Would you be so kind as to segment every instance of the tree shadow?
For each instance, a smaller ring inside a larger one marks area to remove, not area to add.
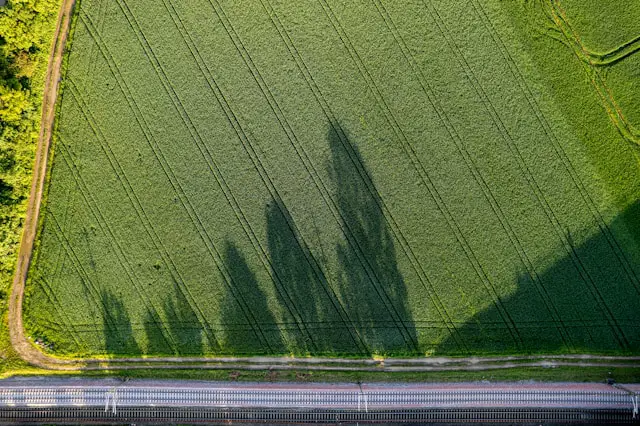
[[[136,340],[129,315],[123,303],[119,297],[107,290],[102,290],[100,296],[102,311],[102,320],[104,333],[105,349],[106,353],[111,354],[140,354],[141,350]]]
[[[368,170],[356,145],[351,142],[339,123],[331,123],[327,136],[331,153],[331,159],[328,168],[335,190],[342,228],[347,238],[335,245],[340,266],[339,279],[340,293],[346,310],[370,352],[386,354],[409,354],[418,352],[418,345],[413,318],[408,306],[406,285],[397,263],[394,240],[381,207],[379,195]]]
[[[225,244],[224,259],[231,281],[222,304],[221,321],[224,336],[221,342],[221,346],[225,352],[236,354],[249,354],[264,353],[278,355],[285,354],[288,350],[282,337],[280,327],[269,307],[269,301],[266,294],[261,288],[255,275],[251,270],[245,258],[235,245],[228,241]]]
[[[282,201],[275,197],[266,207],[267,235],[269,256],[279,305],[285,313],[283,329],[290,352],[300,354],[362,353],[362,348],[358,347],[357,333],[344,310],[334,289],[329,283],[318,258],[314,255],[298,232],[294,219]]]
[[[640,344],[640,200],[627,209],[599,232],[575,247],[570,235],[565,236],[569,244],[563,257],[538,275],[526,273],[520,275],[516,292],[503,300],[504,308],[511,316],[517,328],[517,339],[512,338],[498,310],[494,306],[478,314],[460,328],[459,332],[471,352],[491,354],[520,353],[553,353],[564,352],[587,353],[639,353]],[[450,354],[456,343],[447,339],[439,347],[437,352]],[[610,230],[616,239],[606,235]]]
[[[300,235],[294,219],[282,200],[276,196],[267,205],[265,210],[269,269],[282,318],[277,325],[269,306],[275,302],[267,301],[245,259],[234,246],[227,244],[225,261],[233,280],[234,292],[230,292],[223,312],[224,324],[235,324],[243,318],[237,332],[229,327],[223,348],[241,353],[264,352],[266,346],[271,354],[286,351],[297,354],[338,354],[369,355],[373,353],[416,353],[417,339],[412,317],[407,306],[407,292],[405,283],[397,265],[394,241],[377,200],[378,194],[357,148],[353,145],[337,123],[333,123],[329,128],[327,137],[331,153],[328,168],[334,193],[332,199],[334,214],[343,232],[345,238],[335,245],[337,264],[336,280],[332,282],[326,276],[327,265],[307,245],[307,241]],[[264,325],[274,324],[272,333],[265,337]],[[282,334],[274,339],[277,327]]]
[[[270,278],[269,282],[261,284],[250,266],[256,264],[229,241],[225,242],[223,251],[225,295],[220,304],[219,336],[214,336],[209,321],[185,296],[183,287],[174,281],[173,292],[165,296],[160,308],[148,307],[142,323],[143,330],[138,343],[123,303],[111,293],[103,293],[103,319],[107,352],[115,354],[158,354],[193,355],[209,352],[253,355],[264,354],[328,355],[333,354],[368,355],[375,353],[415,353],[418,341],[408,306],[406,285],[397,265],[394,241],[378,202],[378,195],[358,150],[337,123],[332,123],[326,136],[331,155],[326,166],[330,177],[327,213],[333,215],[343,232],[337,244],[331,265],[309,247],[289,210],[276,194],[265,207],[267,256],[261,262]],[[273,285],[271,291],[265,291],[265,286]]]
[[[199,355],[205,353],[205,345],[208,343],[216,346],[215,338],[207,324],[203,324],[191,303],[188,300],[179,284],[174,279],[173,284],[173,292],[167,295],[162,306],[163,317],[159,316],[156,310],[147,309],[144,325],[147,343],[145,352],[150,354]]]

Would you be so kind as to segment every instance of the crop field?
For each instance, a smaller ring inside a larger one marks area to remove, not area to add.
[[[285,0],[83,0],[78,4],[54,139],[50,178],[37,246],[29,274],[24,312],[27,334],[47,352],[79,356],[165,354],[416,356],[443,354],[597,353],[640,354],[640,147],[639,68],[640,8],[615,1]]]

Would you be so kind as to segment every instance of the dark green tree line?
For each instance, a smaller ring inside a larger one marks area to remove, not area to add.
[[[40,109],[44,79],[49,51],[60,0],[9,0],[6,5],[0,7],[0,299],[5,299],[13,271],[26,207],[26,199],[29,191],[35,150],[39,131]],[[4,300],[0,300],[0,313],[5,309]]]

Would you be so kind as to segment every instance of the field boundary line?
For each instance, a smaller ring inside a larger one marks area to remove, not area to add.
[[[33,178],[24,221],[24,225],[9,302],[9,311],[8,320],[10,340],[15,351],[24,359],[28,359],[40,363],[45,362],[48,357],[38,350],[29,342],[24,334],[22,311],[24,292],[34,244],[38,232],[39,216],[47,174],[47,166],[51,143],[56,110],[56,102],[60,86],[60,79],[66,44],[71,26],[76,0],[62,0],[52,41],[43,93],[42,111],[39,136],[35,154]]]

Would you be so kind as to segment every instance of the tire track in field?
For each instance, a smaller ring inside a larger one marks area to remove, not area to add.
[[[89,208],[103,234],[110,239],[118,260],[129,281],[138,294],[147,311],[152,312],[154,321],[159,328],[166,343],[175,349],[175,342],[170,334],[165,334],[166,329],[163,325],[163,321],[158,314],[158,309],[151,301],[146,293],[137,284],[134,269],[128,261],[126,256],[113,231],[104,217],[81,174],[71,156],[62,138],[58,135],[60,157],[67,165],[85,203]],[[111,166],[115,173],[120,178],[104,145],[106,141],[102,141],[94,127],[95,123],[91,121],[88,108],[81,103],[77,89],[72,81],[68,79],[66,84],[69,89],[73,99],[77,102],[87,123],[91,128],[93,133],[100,142],[101,148],[108,158]],[[92,293],[98,304],[103,306],[103,312],[109,312],[97,288],[85,273],[87,278],[86,282],[87,288],[94,290]],[[76,257],[77,261],[81,263],[80,259]],[[72,243],[67,240],[68,245]],[[47,210],[48,214],[52,213]]]
[[[52,296],[48,296],[50,301],[56,305],[54,308],[59,311],[59,316],[66,327],[70,330],[77,330],[78,325],[73,323],[68,315],[66,310],[62,309],[62,304],[53,290],[53,286],[42,273],[38,273],[39,277],[34,277],[31,279],[41,282],[41,286],[47,285]],[[53,273],[51,274],[54,279],[58,276],[65,267],[65,261],[69,256],[61,243],[57,254],[58,260],[56,261]],[[69,209],[70,203],[65,203],[65,208],[62,220],[62,224],[66,222],[67,214]],[[62,239],[54,228],[52,232],[55,238],[59,240]],[[41,235],[45,233],[46,224],[43,224]],[[80,346],[74,335],[74,338],[79,348]],[[48,213],[49,209],[45,207],[45,213]],[[70,191],[67,191],[67,198],[69,195]],[[101,303],[98,299],[98,305]],[[43,289],[46,294],[46,289]],[[36,263],[34,259],[33,263]]]
[[[573,29],[566,16],[564,11],[558,3],[553,2],[550,4],[549,17],[554,23],[562,34],[570,47],[581,62],[585,71],[602,102],[605,110],[621,135],[629,142],[633,144],[640,144],[640,134],[628,123],[599,70],[594,66],[589,64],[589,58],[585,56],[585,49],[578,36]],[[614,236],[611,235],[612,242],[610,244],[616,253],[637,293],[640,295],[640,284],[636,271],[630,264],[623,252]],[[604,230],[610,233],[609,227],[603,223]],[[614,247],[619,248],[616,251]]]
[[[599,53],[587,48],[583,46],[583,51],[586,57],[587,62],[591,65],[600,67],[612,65],[626,58],[636,52],[640,50],[640,36],[637,36],[624,43],[604,53]]]
[[[598,94],[603,100],[605,109],[613,122],[617,126],[620,133],[630,142],[636,145],[640,145],[640,131],[633,126],[626,118],[596,64],[593,64],[586,47],[583,45],[579,35],[574,29],[566,15],[566,13],[558,1],[553,1],[549,3],[550,9],[550,18],[563,36],[569,47],[573,49],[575,54],[582,62],[586,72]]]
[[[316,277],[319,281],[347,329],[350,333],[353,341],[364,353],[368,352],[357,331],[346,324],[353,324],[337,297],[329,285],[322,271],[292,219],[288,214],[279,194],[254,148],[227,100],[220,88],[190,35],[184,26],[173,6],[169,3],[177,18],[176,25],[208,84],[211,90],[227,117],[228,122],[232,125],[245,151],[250,158],[255,168],[276,204],[294,237],[297,241]],[[275,269],[264,252],[260,243],[256,238],[257,246],[261,249],[270,267]],[[251,228],[247,220],[247,227]]]
[[[518,346],[522,347],[522,340],[514,321],[504,306],[502,300],[467,241],[458,224],[439,193],[430,176],[420,161],[415,150],[401,128],[372,77],[366,68],[361,58],[349,40],[343,27],[325,0],[318,0],[322,6],[325,13],[359,71],[374,95],[387,121],[397,137],[401,141],[403,149],[424,185],[428,188],[429,194],[436,204],[438,209],[442,214],[470,263],[489,294],[498,312],[503,319],[512,338]]]
[[[237,203],[213,159],[197,129],[190,118],[171,83],[141,30],[129,8],[124,2],[118,2],[120,7],[131,28],[136,34],[139,41],[156,72],[166,92],[191,135],[192,139],[197,145],[211,172],[215,177],[218,184],[222,189],[229,204],[233,208]],[[219,258],[222,265],[221,269],[228,273],[222,257],[215,247],[204,226],[197,215],[194,209],[195,224],[199,231],[207,248],[214,259]],[[307,339],[313,343],[313,339],[310,333],[304,328],[304,324],[296,316],[292,310],[297,310],[295,306],[286,305],[290,315],[298,321],[300,333],[307,336]],[[234,209],[234,213],[238,214],[238,210]],[[234,281],[229,278],[229,282]]]
[[[319,186],[317,182],[318,177],[314,167],[309,168],[309,161],[306,152],[302,149],[297,139],[280,108],[267,85],[251,59],[248,53],[221,7],[216,1],[222,12],[218,12],[216,8],[210,0],[212,8],[225,27],[226,31],[248,68],[269,104],[277,119],[281,127],[284,131],[310,177],[321,194],[325,203],[329,208],[333,207],[336,209],[335,204],[331,205],[326,199],[330,199],[325,187]],[[264,169],[264,174],[267,179],[269,184],[273,186],[274,190],[277,191],[260,160],[258,155],[255,153],[260,168]],[[384,298],[380,295],[380,291],[375,284],[379,281],[372,280],[369,275],[369,279],[372,283],[380,299],[385,302]],[[341,221],[336,218],[337,223],[341,228],[348,242],[350,234],[344,231]],[[404,323],[400,320],[401,327],[397,327],[406,343],[406,336],[402,333],[402,329],[406,330]],[[234,34],[238,37],[238,42],[233,38]],[[395,307],[391,304],[392,308],[395,312]],[[359,261],[362,262],[362,257],[359,257]],[[386,305],[388,312],[393,316]],[[227,28],[227,24],[231,29],[231,31]],[[226,18],[227,23],[223,23]],[[336,217],[335,211],[332,212]],[[368,275],[370,271],[366,271]],[[323,194],[323,187],[325,191]],[[399,318],[401,316],[395,315]],[[364,263],[363,266],[366,270]],[[317,268],[321,271],[320,267]],[[295,142],[298,142],[297,146]]]
[[[103,235],[111,240],[111,245],[115,250],[116,256],[121,267],[124,270],[132,285],[136,290],[145,307],[146,311],[151,313],[155,325],[161,332],[162,337],[168,345],[174,349],[176,345],[175,341],[164,325],[164,323],[159,316],[157,307],[151,302],[146,293],[138,287],[134,271],[132,272],[135,268],[129,263],[125,254],[114,233],[99,208],[99,203],[93,198],[92,194],[82,176],[82,174],[74,161],[68,146],[60,135],[58,135],[59,155],[69,169],[76,185],[77,186],[86,206],[88,206],[100,229]],[[103,312],[107,312],[108,310],[97,288],[90,279],[82,283],[89,291],[94,290],[92,294],[97,304],[103,306]],[[89,109],[80,105],[78,96],[73,92],[78,90],[69,78],[67,84],[71,90],[71,95],[85,115],[85,121],[91,125],[87,117]],[[94,135],[98,135],[93,131]]]
[[[150,127],[136,103],[134,98],[114,59],[111,55],[106,45],[97,32],[90,17],[81,18],[84,24],[90,27],[91,35],[97,42],[102,55],[108,66],[135,117],[137,123],[143,133],[148,144],[162,168],[174,191],[180,200],[183,207],[188,214],[192,222],[198,231],[201,239],[209,251],[209,253],[222,276],[227,288],[240,307],[257,338],[262,338],[264,347],[268,347],[268,343],[252,313],[243,297],[236,294],[235,287],[231,284],[232,280],[226,268],[219,266],[224,264],[221,257],[215,248],[208,247],[210,239],[206,229],[200,220],[179,181],[171,169],[150,128]],[[210,335],[215,336],[203,313],[198,321],[203,321],[202,326]],[[167,257],[179,276],[180,281],[184,286],[185,281],[164,247]],[[166,267],[168,262],[163,258]],[[214,256],[214,251],[218,256]]]
[[[215,162],[208,148],[204,145],[205,154],[203,153],[210,166],[212,173],[217,173],[220,177],[221,187],[240,224],[262,263],[265,270],[270,277],[280,297],[284,300],[290,315],[296,321],[291,324],[297,324],[298,331],[304,336],[315,346],[312,336],[307,327],[307,322],[302,320],[302,316],[270,259],[264,247],[260,241],[240,205]],[[163,4],[186,45],[189,51],[216,100],[224,112],[228,123],[233,127],[242,144],[245,152],[250,155],[235,127],[240,125],[226,98],[213,78],[188,31],[184,25],[179,15],[171,3],[163,0]],[[271,194],[273,200],[279,199],[279,194]],[[254,168],[260,173],[258,167],[251,157]],[[292,230],[292,234],[297,240],[297,233]],[[282,215],[286,215],[286,210],[281,210]],[[349,329],[345,321],[344,326]]]
[[[550,314],[557,322],[557,330],[565,346],[571,350],[573,349],[573,343],[560,315],[545,287],[543,281],[537,272],[533,263],[528,256],[522,244],[499,204],[489,185],[485,180],[473,158],[468,151],[463,141],[448,115],[445,108],[441,105],[435,93],[433,88],[425,77],[394,22],[381,0],[372,0],[398,45],[405,59],[410,66],[429,102],[436,112],[440,121],[442,122],[451,138],[456,146],[458,152],[463,158],[467,167],[482,190],[484,196],[508,237],[519,257],[538,293]]]
[[[440,31],[445,38],[449,46],[455,54],[469,81],[485,106],[488,110],[503,139],[510,149],[521,171],[527,180],[545,214],[552,225],[581,277],[586,284],[598,305],[602,305],[603,300],[598,288],[577,254],[573,245],[564,233],[560,223],[545,197],[535,178],[528,167],[515,142],[509,133],[492,103],[465,59],[463,54],[453,40],[443,20],[434,6],[423,0],[423,4],[430,13]],[[620,345],[624,348],[626,338],[609,308],[605,303],[606,312],[603,312],[611,325],[614,336]]]
[[[47,289],[44,289],[44,285],[48,286],[48,290],[51,294],[46,297],[54,304],[54,308],[58,311],[58,315],[69,330],[76,329],[75,326],[68,315],[66,310],[62,309],[62,305],[53,290],[53,286],[42,273],[37,273],[38,277],[33,277],[33,281],[42,281],[41,285],[46,295]],[[62,246],[59,246],[57,252],[53,270],[51,274],[52,280],[56,279],[64,268],[66,263],[67,256]],[[62,219],[63,223],[67,223],[66,222],[71,203],[65,203],[64,213]],[[42,228],[39,235],[44,235],[46,229],[48,229],[45,219],[43,221]],[[70,186],[65,195],[67,200],[70,200],[71,188]],[[34,258],[33,264],[37,263]],[[35,275],[35,267],[34,270],[33,274]],[[51,171],[53,172],[53,167]]]
[[[559,142],[547,120],[540,108],[531,90],[494,26],[481,5],[477,4],[477,0],[472,0],[472,4],[477,13],[483,18],[483,22],[489,33],[500,50],[503,57],[509,66],[511,72],[518,82],[530,107],[535,114],[545,134],[553,146],[556,153],[561,160],[564,166],[598,224],[600,230],[605,236],[612,250],[625,270],[627,274],[640,296],[640,280],[631,265],[620,245],[600,213],[595,202],[584,185],[563,147]]]
[[[38,283],[46,296],[49,302],[57,312],[61,322],[54,324],[59,327],[59,331],[65,331],[70,334],[79,351],[84,349],[86,352],[86,347],[80,343],[76,334],[78,331],[77,325],[72,322],[67,312],[63,309],[60,301],[53,290],[51,285],[46,278],[42,277],[38,278],[34,278],[32,282],[34,281]],[[53,323],[55,322],[51,321],[49,322]]]
[[[507,144],[523,175],[526,179],[538,202],[553,227],[565,250],[583,281],[586,283],[592,296],[600,308],[604,305],[605,309],[603,313],[609,322],[615,338],[623,349],[628,348],[628,342],[624,334],[610,308],[605,302],[596,284],[578,255],[574,246],[562,230],[562,226],[545,197],[516,144],[471,68],[449,32],[444,21],[435,7],[427,0],[422,1],[450,48],[455,54],[469,81],[487,109],[503,140]]]
[[[77,324],[74,324],[71,320],[66,310],[62,309],[62,304],[53,290],[53,286],[43,274],[39,273],[37,277],[33,277],[32,280],[40,283],[40,286],[45,294],[56,310],[61,321],[61,327],[66,327],[68,331],[75,332]],[[51,275],[53,279],[57,278],[64,267],[67,256],[62,245],[56,253],[56,260],[54,263],[54,268]],[[70,203],[66,203],[64,212],[63,221],[66,221],[67,215],[70,205]],[[82,347],[74,334],[73,337],[79,350]],[[42,226],[41,235],[45,233],[46,221]],[[69,195],[71,190],[67,190],[67,198]],[[59,238],[54,231],[54,235],[59,239]]]
[[[97,6],[93,6],[97,9],[97,17],[96,19],[98,32],[104,29],[105,16],[109,7],[111,2],[108,0],[94,0],[97,4]],[[88,70],[86,78],[93,84],[94,80],[90,78],[91,74],[96,72],[97,66],[97,60],[101,54],[92,46],[89,54],[90,60],[90,66],[86,68]],[[79,9],[81,9],[83,5],[79,5]]]
[[[118,260],[132,285],[136,290],[144,304],[147,311],[152,313],[156,325],[163,323],[158,314],[159,309],[147,298],[147,294],[136,285],[135,268],[129,263],[122,247],[117,241],[115,234],[110,227],[99,209],[98,204],[91,195],[89,189],[66,146],[61,140],[63,159],[72,171],[72,175],[77,185],[81,188],[80,192],[104,234],[111,238],[116,249],[116,253],[119,253]],[[111,167],[126,193],[140,220],[144,221],[136,207],[135,201],[128,192],[125,183],[132,189],[120,165],[108,144],[107,140],[100,130],[86,103],[84,103],[79,91],[71,79],[68,79],[66,83],[73,98],[76,102],[91,130],[100,143],[101,149],[107,157]],[[163,336],[169,345],[173,345],[175,350],[175,342],[170,334],[168,339],[163,331]],[[168,332],[164,326],[158,329]],[[86,194],[89,194],[89,199]]]
[[[260,0],[263,7],[280,36],[323,112],[329,124],[340,140],[343,148],[372,198],[380,210],[392,234],[399,243],[403,251],[411,263],[425,289],[449,333],[459,347],[466,351],[468,349],[465,344],[432,283],[382,197],[376,189],[370,176],[362,162],[354,151],[343,130],[298,50],[275,10],[268,0]]]
[[[547,136],[554,145],[555,153],[563,162],[564,167],[568,172],[590,211],[598,226],[600,231],[604,236],[608,244],[621,266],[625,274],[636,291],[640,296],[640,285],[635,270],[631,267],[627,258],[616,239],[600,214],[598,209],[574,169],[564,150],[555,137],[550,127],[547,122],[548,132],[544,125],[546,119],[540,110],[539,113],[542,117],[538,117]],[[593,70],[595,75],[609,95],[608,100],[606,95],[601,93],[597,83],[592,75],[586,72],[591,78],[593,84],[605,103],[609,100],[614,110],[627,128],[624,128],[628,131],[633,132],[632,128],[628,126],[623,116],[604,81],[596,69]],[[613,320],[616,327],[618,327],[624,343],[626,341],[626,337],[619,325],[618,319],[613,315],[592,278],[588,276],[589,280],[593,281],[593,286],[595,293],[594,297],[601,299],[599,303],[605,306],[606,310]],[[517,79],[516,73],[523,79],[518,69],[503,43],[483,9],[482,12],[487,20],[488,20],[503,48],[511,62],[508,61],[512,72]],[[560,27],[559,29],[567,39],[567,41],[571,42],[570,38],[564,31],[561,25],[555,20],[554,16],[564,21],[571,31],[573,30],[563,14],[562,9],[559,16],[552,10],[548,16],[550,20]],[[581,48],[584,53],[584,48],[580,43],[577,35],[574,32],[575,40],[579,45],[578,50],[574,50],[579,59],[583,59],[583,66],[587,67],[588,59],[583,57],[578,53]],[[611,112],[612,121],[618,126],[618,130],[622,133],[624,138],[630,138],[624,132],[613,113]],[[532,109],[535,109],[525,92],[530,91],[525,81],[523,82],[524,88],[521,87]],[[494,39],[494,43],[499,44],[489,29],[489,32]],[[550,4],[552,9],[557,3],[552,1]],[[532,93],[530,98],[534,99]],[[506,55],[502,52],[503,57]]]
[[[222,176],[219,172],[216,165],[206,147],[205,145],[204,149],[200,144],[198,147],[201,151],[201,153],[206,160],[210,160],[208,164],[212,173],[217,178],[221,179],[222,180],[218,180],[218,183],[224,191],[226,189],[227,193],[225,193],[227,200],[232,207],[234,207],[234,202],[237,206],[237,202],[231,193]],[[187,196],[183,196],[187,199],[187,203],[191,208],[196,219],[194,221],[194,219],[193,215],[191,218],[194,223],[197,227],[199,223],[200,225],[199,230],[202,236],[203,231],[207,238],[203,237],[203,242],[204,242],[208,249],[212,250],[211,249],[208,244],[211,240],[206,229],[195,212],[195,210],[190,203],[186,197]],[[255,319],[253,316],[253,312],[248,308],[247,308],[250,316],[253,318],[253,323],[255,323],[259,330],[261,330],[261,326],[260,325]],[[298,322],[297,322],[300,333],[305,334],[305,332],[299,328],[302,321],[298,320]],[[191,211],[189,211],[189,209],[185,204],[184,200],[180,200],[183,201],[183,205],[191,215]],[[249,232],[253,233],[253,231],[250,227],[248,232],[246,228],[244,229],[245,233]],[[240,221],[241,225],[243,224],[242,219],[238,216],[236,216],[239,221]],[[174,105],[180,114],[180,112],[179,107],[175,103]],[[148,128],[148,124],[146,125],[147,129],[146,131],[151,132]],[[230,286],[230,289],[233,293],[233,286]],[[265,338],[265,343],[268,347],[268,342]],[[240,213],[243,217],[244,215],[240,209]],[[290,312],[291,316],[295,318],[295,316]],[[198,144],[198,140],[196,140],[194,135],[194,139]],[[244,222],[248,224],[248,220],[247,222],[246,218]],[[173,175],[169,168],[169,173]],[[180,185],[180,189],[181,189],[184,194],[184,192]],[[164,76],[164,72],[162,69],[162,73]],[[247,307],[249,305],[244,302]],[[188,125],[185,121],[185,125],[188,126]],[[203,140],[200,140],[201,145]],[[224,276],[224,272],[221,271],[221,272]],[[201,139],[199,135],[196,136]],[[157,69],[155,71],[159,73]],[[204,151],[202,150],[206,150],[206,154]],[[177,180],[174,175],[174,177],[175,178],[177,183]],[[235,214],[238,211],[234,211]],[[262,331],[260,331],[260,334],[262,334]],[[308,340],[313,340],[309,338],[308,338]],[[177,194],[180,196],[180,193]],[[212,248],[215,250],[215,247]],[[251,320],[248,321],[251,323]],[[178,98],[178,102],[180,102],[179,100]],[[194,128],[195,130],[195,126],[193,126]],[[212,256],[214,255],[210,253]],[[172,86],[171,89],[173,90]],[[170,93],[169,96],[171,96]],[[138,113],[141,114],[141,112]],[[232,281],[232,279],[229,280]],[[287,308],[289,308],[288,305]],[[306,334],[309,335],[309,333]],[[166,74],[165,77],[166,79]],[[175,95],[175,90],[174,93]],[[166,163],[166,158],[165,161]],[[178,184],[179,186],[179,181]],[[198,223],[195,222],[197,221]],[[225,270],[226,272],[226,267]]]
[[[472,5],[483,21],[485,27],[500,50],[503,57],[507,63],[512,74],[518,82],[531,108],[549,140],[554,148],[556,154],[560,159],[597,223],[600,231],[605,237],[608,243],[624,270],[638,294],[640,295],[640,281],[635,271],[608,225],[604,220],[595,202],[584,185],[563,147],[559,142],[546,118],[539,107],[531,90],[494,26],[483,7],[474,0],[471,1]]]
[[[208,245],[209,237],[204,226],[198,217],[194,218],[195,210],[189,201],[180,183],[169,166],[152,133],[149,126],[136,103],[125,80],[122,76],[114,60],[103,41],[100,37],[88,16],[82,17],[84,25],[90,27],[91,34],[100,47],[100,51],[125,98],[134,116],[144,135],[147,142],[161,166],[174,191],[180,200],[185,210],[199,233],[201,239],[207,248],[211,249]],[[244,299],[236,294],[235,289],[225,268],[219,265],[224,265],[222,258],[214,247],[217,257],[210,251],[211,256],[229,291],[240,307],[257,338],[263,340],[263,346],[268,347],[267,341],[259,328],[255,329],[257,323],[252,315],[247,313],[248,305]],[[168,270],[171,271],[171,265],[178,279],[172,274],[172,278],[186,288],[185,280],[154,230],[157,241],[153,241],[156,248],[163,256],[163,261]],[[186,289],[192,300],[187,299],[192,309],[201,315],[196,315],[209,339],[212,343],[215,342],[220,347],[209,323],[204,315],[195,302],[190,292]],[[149,226],[152,227],[149,221]]]
[[[640,145],[640,132],[636,129],[628,122],[610,90],[599,71],[596,65],[592,64],[588,52],[582,43],[579,36],[575,31],[566,16],[566,13],[557,0],[554,0],[547,4],[550,6],[550,17],[562,34],[569,45],[574,51],[578,59],[582,61],[586,72],[598,94],[604,103],[605,110],[622,135],[630,142],[636,145]]]
[[[61,243],[68,257],[71,261],[76,271],[80,276],[81,281],[84,283],[88,283],[87,287],[100,306],[102,306],[103,312],[108,312],[108,308],[104,303],[104,301],[97,292],[96,286],[92,284],[88,274],[82,266],[82,263],[75,252],[71,243],[66,237],[60,225],[54,215],[50,210],[46,209],[47,216],[51,219],[52,223],[55,227],[53,233]],[[110,315],[105,315],[104,320],[114,333],[118,333],[118,325],[115,323]]]
[[[223,24],[225,29],[262,92],[275,116],[312,180],[335,219],[349,245],[358,258],[373,287],[389,314],[398,324],[398,330],[407,344],[417,350],[418,346],[417,342],[413,339],[402,318],[382,284],[381,280],[376,275],[375,271],[350,227],[333,200],[328,190],[287,120],[282,110],[265,81],[263,77],[255,65],[242,41],[217,0],[208,0],[217,16]]]

